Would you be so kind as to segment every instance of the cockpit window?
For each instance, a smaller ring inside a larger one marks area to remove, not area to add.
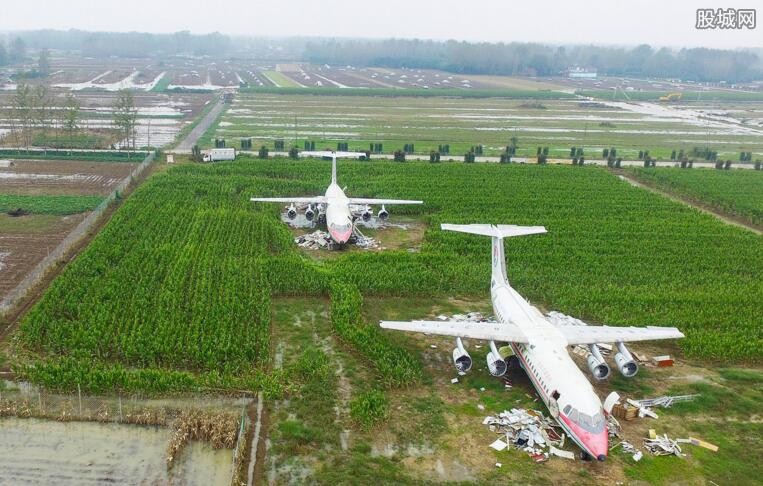
[[[332,226],[333,229],[340,232],[344,232],[349,230],[351,226],[350,222],[345,224],[343,225],[336,224]]]
[[[568,405],[564,409],[564,413],[574,422],[585,430],[592,433],[599,433],[604,430],[606,421],[602,413],[598,412],[592,416],[577,410]]]

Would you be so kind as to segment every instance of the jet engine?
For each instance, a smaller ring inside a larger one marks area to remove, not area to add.
[[[615,362],[619,370],[622,375],[629,378],[635,376],[638,371],[638,365],[633,358],[631,354],[627,349],[622,342],[618,342],[617,347],[619,352],[615,354]]]
[[[287,217],[292,220],[296,218],[297,214],[297,211],[294,205],[292,203],[287,210]]]
[[[472,365],[472,360],[470,356],[464,347],[461,338],[457,336],[456,341],[456,346],[453,350],[452,354],[454,363],[456,368],[459,373],[466,373],[471,369]]]
[[[366,206],[366,207],[362,214],[362,220],[365,222],[371,221],[370,220],[373,214],[372,213],[370,207]]]
[[[305,216],[308,221],[312,221],[314,219],[315,215],[315,211],[312,205],[309,205],[305,212]]]
[[[499,352],[494,342],[490,340],[490,347],[491,351],[487,355],[486,359],[487,361],[488,369],[491,375],[498,377],[503,376],[506,372],[508,368],[506,362]]]
[[[380,220],[384,221],[388,219],[389,215],[388,211],[385,208],[383,204],[382,207],[377,216]]]
[[[595,344],[590,344],[589,349],[591,353],[587,358],[587,364],[590,371],[594,378],[599,381],[606,379],[610,374],[610,368],[602,356],[597,345]]]

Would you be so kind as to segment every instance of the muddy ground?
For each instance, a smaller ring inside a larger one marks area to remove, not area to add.
[[[143,484],[230,485],[232,454],[228,449],[215,450],[209,445],[193,442],[185,449],[170,473],[167,469],[165,461],[167,445],[172,431],[167,428],[80,422],[65,423],[32,419],[2,418],[0,422],[0,484],[21,484],[26,483],[68,485],[99,484]]]
[[[452,338],[403,334],[389,336],[420,358],[426,373],[421,384],[405,388],[389,388],[380,383],[372,364],[336,338],[328,318],[328,302],[323,299],[280,298],[273,301],[273,368],[289,368],[308,349],[319,349],[326,355],[332,371],[328,378],[285,400],[268,403],[266,470],[258,479],[270,484],[347,482],[349,477],[358,482],[407,483],[464,481],[481,483],[568,484],[746,484],[755,457],[760,451],[760,407],[753,406],[763,395],[760,385],[751,385],[761,374],[758,368],[738,370],[683,358],[676,345],[631,345],[632,350],[650,356],[668,354],[678,357],[675,366],[666,369],[643,365],[635,379],[624,379],[614,369],[612,378],[593,386],[602,399],[612,390],[634,399],[670,394],[701,393],[702,399],[667,410],[656,409],[659,419],[646,418],[623,422],[622,438],[641,448],[645,457],[636,463],[631,456],[615,448],[605,463],[555,458],[538,465],[522,450],[494,451],[488,447],[498,436],[481,424],[484,417],[513,407],[530,408],[547,413],[525,374],[517,369],[508,373],[509,389],[502,379],[491,377],[484,366],[487,343],[471,340],[465,343],[475,363],[471,373],[458,377],[451,361]],[[365,297],[363,311],[365,321],[372,324],[380,319],[407,320],[473,310],[490,313],[490,302],[485,300],[436,298],[424,299]],[[368,430],[353,421],[348,407],[359,393],[375,386],[386,390],[389,398],[389,418]],[[673,438],[699,437],[722,447],[717,453],[686,444],[683,457],[652,457],[643,448],[643,439],[652,428]],[[579,449],[568,441],[564,449],[578,453]],[[611,439],[611,447],[622,439]]]
[[[11,160],[0,169],[0,193],[7,194],[30,195],[108,195],[118,183],[128,176],[130,172],[142,159],[136,156],[135,163],[46,160]]]
[[[0,299],[16,287],[38,263],[46,257],[85,217],[87,213],[64,216],[31,214],[18,217],[12,217],[5,214],[0,214]]]

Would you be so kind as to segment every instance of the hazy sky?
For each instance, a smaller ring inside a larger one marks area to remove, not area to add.
[[[695,29],[696,9],[700,7],[725,8],[755,8],[763,15],[763,0],[597,0],[418,0],[46,0],[3,0],[1,30],[24,30],[45,28],[120,31],[169,32],[188,30],[197,33],[218,31],[222,33],[277,36],[303,35],[333,37],[416,38],[500,41],[532,41],[554,43],[637,44],[720,47],[763,47],[763,26],[755,29],[702,31]]]

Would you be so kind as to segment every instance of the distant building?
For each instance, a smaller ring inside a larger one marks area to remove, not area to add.
[[[568,78],[584,78],[593,79],[597,78],[597,71],[594,69],[585,68],[577,67],[573,67],[568,69]]]

